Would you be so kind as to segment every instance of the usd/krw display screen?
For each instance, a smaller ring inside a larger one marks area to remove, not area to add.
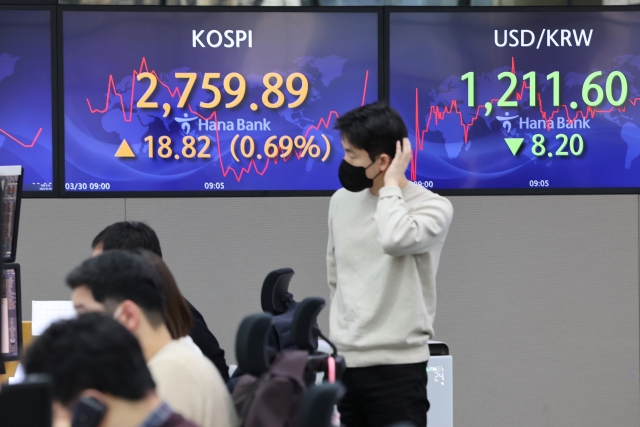
[[[338,132],[332,129],[337,115],[378,98],[378,14],[369,12],[345,13],[188,11],[167,13],[159,11],[63,11],[63,25],[64,101],[64,188],[66,192],[194,192],[332,190],[340,187],[336,171],[343,155]]]
[[[407,13],[390,13],[390,101],[406,121],[415,146],[410,178],[429,188],[465,190],[472,189],[629,189],[640,188],[640,104],[640,11],[541,12]]]
[[[53,147],[51,28],[51,12],[47,10],[16,10],[0,8],[0,166],[13,165],[21,165],[24,169],[24,191],[41,191],[48,192],[53,190]]]

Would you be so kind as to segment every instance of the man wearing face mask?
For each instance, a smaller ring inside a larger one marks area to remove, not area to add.
[[[347,391],[339,406],[342,423],[349,427],[387,426],[397,421],[410,421],[419,427],[426,426],[426,413],[429,407],[426,393],[427,377],[426,367],[429,356],[428,340],[432,337],[436,303],[435,280],[441,252],[453,216],[453,208],[448,200],[408,180],[404,174],[413,156],[406,127],[397,112],[382,102],[353,109],[338,119],[336,129],[340,129],[345,156],[339,170],[340,183],[344,186],[331,197],[329,213],[329,233],[327,257],[328,280],[331,293],[330,318],[330,337],[344,356],[348,367],[343,378]]]
[[[72,292],[71,298],[77,313],[96,312],[106,313],[118,321],[137,338],[154,381],[158,395],[170,405],[174,410],[202,427],[234,427],[238,424],[235,410],[226,386],[216,368],[208,359],[186,342],[173,339],[164,321],[164,300],[161,280],[155,268],[141,256],[124,251],[112,250],[87,260],[70,272],[66,281]]]

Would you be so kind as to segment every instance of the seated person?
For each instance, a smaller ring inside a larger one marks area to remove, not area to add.
[[[139,248],[132,252],[140,255],[148,261],[156,270],[161,278],[164,292],[165,308],[164,315],[165,323],[173,339],[185,341],[201,354],[203,354],[200,348],[197,346],[189,335],[193,325],[191,313],[187,303],[180,292],[174,277],[168,267],[160,257],[148,250]]]
[[[104,251],[116,249],[132,251],[141,248],[152,252],[162,258],[162,253],[159,240],[154,230],[146,224],[139,222],[122,221],[112,224],[100,232],[94,239],[92,245],[94,256],[100,254]],[[206,323],[200,312],[180,294],[179,289],[175,287],[180,298],[184,299],[190,312],[192,320],[192,326],[189,335],[205,356],[210,359],[217,369],[225,382],[229,380],[228,369],[224,353],[215,337],[208,328]],[[169,327],[175,315],[183,316],[173,310],[173,313],[165,313]],[[171,296],[165,294],[165,299],[169,301],[178,296]],[[173,336],[174,330],[170,328],[174,339],[180,338],[185,335]],[[176,318],[175,322],[181,323],[180,318]]]
[[[78,314],[93,311],[106,313],[114,317],[138,338],[146,361],[156,384],[158,395],[165,400],[179,413],[203,427],[233,427],[238,423],[231,398],[219,373],[210,361],[186,342],[172,339],[163,318],[164,303],[161,279],[154,267],[139,255],[128,252],[113,250],[87,260],[68,274],[67,283],[72,290],[72,300]]]
[[[186,420],[158,397],[155,391],[155,384],[145,363],[140,345],[134,336],[115,320],[98,313],[89,313],[74,319],[55,323],[33,342],[26,355],[24,362],[27,374],[48,374],[53,381],[52,394],[54,405],[54,425],[70,425],[72,410],[79,400],[85,398],[95,399],[105,407],[104,415],[96,427],[135,427],[139,426],[176,427],[197,427],[191,422]]]

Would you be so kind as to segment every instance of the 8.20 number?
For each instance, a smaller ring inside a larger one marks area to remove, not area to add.
[[[582,155],[584,148],[584,141],[581,135],[575,134],[570,137],[564,134],[555,135],[557,140],[562,140],[562,144],[560,146],[555,152],[555,156],[569,156],[569,151],[567,151],[567,144],[571,153],[576,157]],[[541,134],[537,134],[533,136],[532,140],[534,144],[532,147],[532,154],[538,157],[544,156],[547,152],[545,145],[545,137]],[[554,155],[549,152],[547,156],[551,157]]]

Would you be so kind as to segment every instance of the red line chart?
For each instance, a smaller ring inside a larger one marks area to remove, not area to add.
[[[44,128],[40,128],[31,142],[32,143],[25,143],[21,141],[6,131],[4,129],[0,128],[0,133],[4,134],[5,135],[18,144],[25,148],[29,149],[34,147],[43,129]]]
[[[158,82],[169,94],[173,98],[180,98],[181,92],[179,88],[172,88],[162,81],[155,70],[150,70],[145,57],[143,57],[140,66],[137,70],[133,70],[131,80],[131,93],[127,109],[124,96],[118,92],[114,78],[111,73],[109,76],[107,87],[107,92],[104,108],[94,108],[88,98],[86,99],[89,109],[92,114],[103,114],[109,111],[111,96],[119,97],[120,105],[124,122],[131,122],[133,113],[137,75],[144,72],[150,72],[156,77]],[[223,176],[224,177],[232,173],[236,181],[240,182],[244,173],[250,173],[253,169],[258,175],[263,176],[268,169],[271,159],[266,160],[263,168],[260,169],[254,159],[251,159],[248,165],[237,170],[232,166],[225,166],[222,157],[222,151],[219,134],[217,113],[215,110],[208,116],[198,113],[189,103],[188,108],[191,113],[204,120],[215,120],[215,136],[219,162]],[[338,117],[338,112],[332,109],[328,114],[326,118],[320,118],[316,125],[308,126],[304,133],[305,139],[312,130],[328,129],[330,127],[332,120]],[[362,106],[366,99],[369,71],[366,71],[362,98]],[[300,159],[300,153],[295,152],[296,156]],[[272,162],[277,164],[277,158]],[[287,161],[291,156],[283,160]]]

